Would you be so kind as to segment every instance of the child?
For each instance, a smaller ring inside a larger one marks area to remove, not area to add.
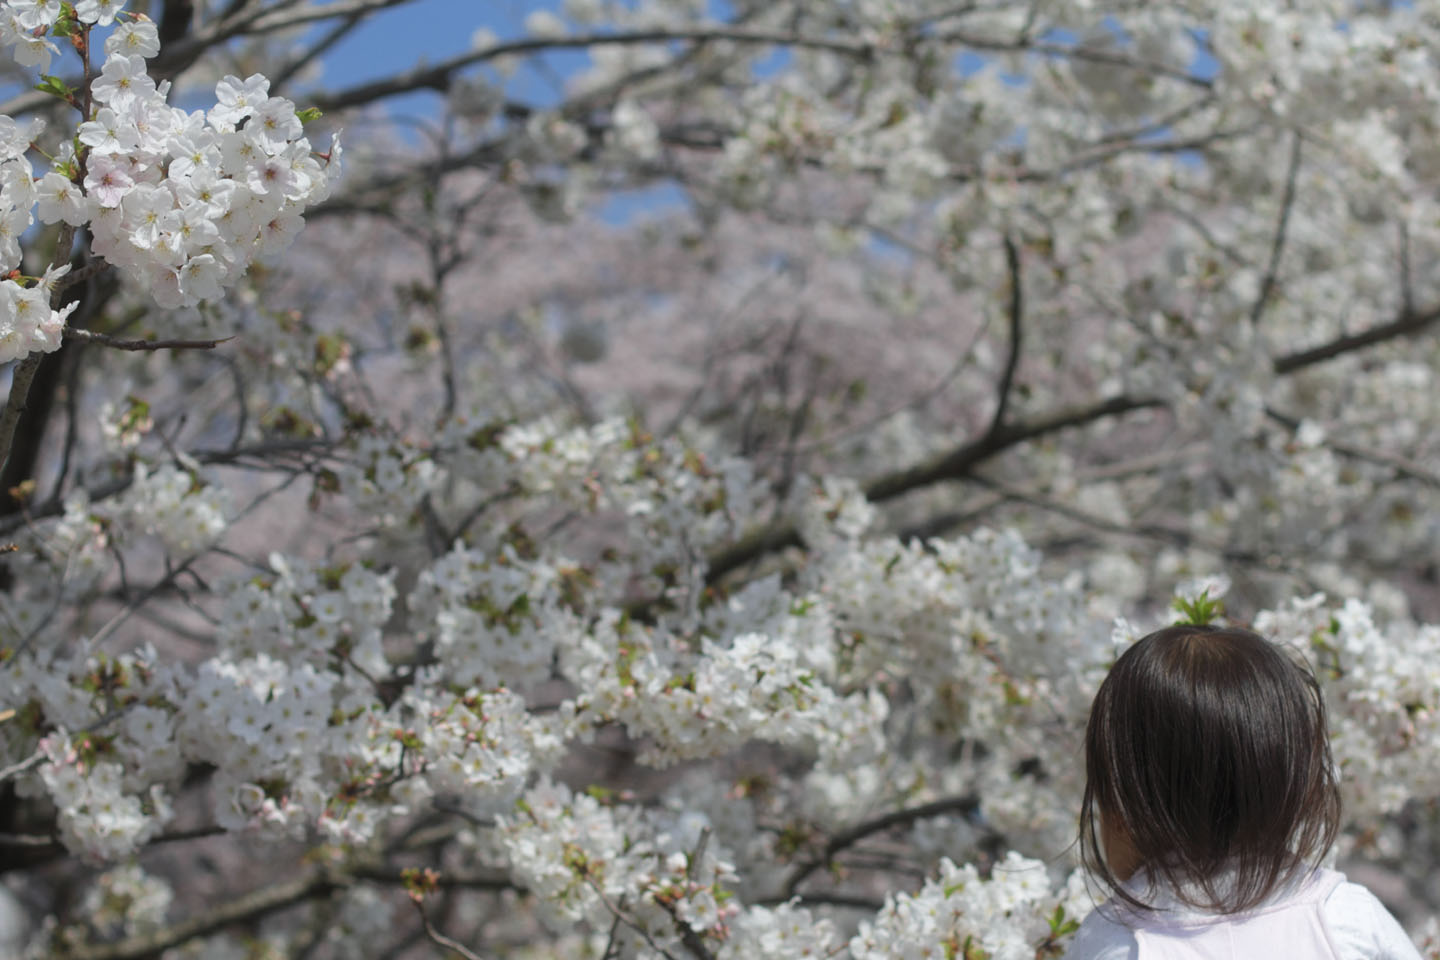
[[[1333,844],[1340,824],[1340,802],[1321,692],[1313,676],[1274,645],[1246,629],[1176,625],[1145,636],[1119,658],[1095,697],[1085,736],[1086,785],[1080,821],[1081,852],[1087,867],[1112,897],[1085,919],[1065,960],[1420,960],[1399,924],[1370,892],[1318,864]]]

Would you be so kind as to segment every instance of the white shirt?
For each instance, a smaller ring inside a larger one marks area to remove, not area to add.
[[[1399,924],[1374,895],[1361,885],[1344,881],[1342,874],[1340,881],[1319,904],[1318,917],[1337,960],[1421,960],[1420,954]],[[1142,937],[1138,939],[1134,930],[1122,922],[1126,915],[1113,900],[1088,915],[1063,960],[1147,960],[1153,953],[1149,947],[1142,954],[1141,941],[1152,942],[1142,925]],[[1161,909],[1168,922],[1228,925],[1232,922],[1185,905],[1172,895],[1152,897],[1150,902]],[[1270,904],[1279,904],[1296,892],[1292,889],[1278,895]]]

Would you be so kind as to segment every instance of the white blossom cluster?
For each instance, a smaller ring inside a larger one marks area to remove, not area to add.
[[[1341,771],[1341,782],[1347,815],[1362,823],[1375,824],[1416,796],[1428,796],[1440,789],[1440,676],[1435,660],[1440,656],[1440,627],[1399,623],[1383,630],[1370,606],[1352,598],[1338,608],[1326,605],[1324,595],[1292,600],[1286,607],[1263,614],[1256,622],[1257,628],[1305,653],[1321,678],[1331,719],[1331,747]]]
[[[0,676],[0,699],[20,707],[13,722],[0,728],[7,760],[36,755],[42,760],[33,779],[21,780],[18,785],[25,796],[43,791],[57,806],[61,839],[71,849],[94,860],[115,860],[126,856],[159,831],[172,815],[165,783],[173,780],[183,768],[175,739],[172,707],[182,674],[173,666],[161,663],[153,648],[115,657],[62,654],[39,644],[35,652],[13,654]]]
[[[338,171],[334,144],[324,167],[313,155],[292,101],[267,95],[268,81],[260,76],[223,78],[216,87],[217,105],[204,115],[168,107],[146,72],[143,56],[111,54],[91,90],[102,107],[79,128],[79,140],[89,148],[85,181],[95,252],[126,271],[164,307],[186,306],[220,297],[224,287],[233,284],[257,257],[273,258],[288,247],[303,225],[303,208],[325,198]]]
[[[405,702],[417,720],[409,739],[401,742],[414,752],[414,763],[424,776],[402,784],[394,791],[400,799],[419,810],[421,800],[433,795],[454,797],[478,815],[508,811],[534,774],[551,768],[563,756],[570,711],[566,708],[548,716],[531,716],[524,698],[503,688],[484,693],[471,689],[462,694],[424,698],[418,693],[409,694]]]
[[[634,923],[626,938],[635,946],[664,949],[664,943],[678,944],[682,924],[699,937],[713,932],[733,913],[731,884],[736,878],[732,867],[711,837],[705,817],[692,812],[650,811],[631,806],[609,806],[593,795],[574,793],[562,785],[543,781],[526,793],[516,812],[506,817],[501,826],[502,840],[517,878],[540,897],[557,926],[587,919],[599,927],[613,921],[615,906],[621,904]]]
[[[918,894],[891,896],[874,921],[865,921],[849,944],[849,956],[857,960],[891,960],[898,957],[933,958],[991,958],[995,960],[1022,960],[1063,954],[1063,942],[1091,907],[1081,875],[1076,873],[1056,891],[1043,863],[1012,852],[994,865],[990,878],[983,880],[973,864],[958,867],[948,859],[941,860],[938,878],[927,881]]]
[[[568,427],[550,416],[505,428],[494,440],[511,462],[516,484],[527,494],[553,497],[557,502],[593,510],[616,510],[627,518],[632,547],[641,552],[634,563],[643,569],[654,563],[696,562],[702,550],[738,533],[762,500],[752,466],[740,457],[711,458],[676,438],[657,438],[616,418],[588,427]]]
[[[166,103],[170,83],[152,80],[145,60],[159,54],[158,30],[151,20],[123,11],[123,0],[85,0],[75,6],[76,28],[113,27],[103,42],[106,58],[83,92],[55,90],[86,112],[73,142],[63,142],[45,174],[36,176],[26,156],[41,133],[40,126],[22,127],[9,117],[0,117],[0,273],[20,266],[20,236],[35,222],[89,227],[92,251],[120,269],[162,307],[173,308],[216,300],[259,258],[273,258],[287,248],[303,225],[303,209],[326,198],[340,170],[338,139],[323,157],[313,153],[291,100],[268,96],[269,81],[258,73],[244,80],[228,75],[216,85],[216,105],[208,111],[187,112]],[[51,290],[68,269],[68,251],[59,251],[60,265],[36,279],[0,279],[0,361],[58,349],[71,304],[57,311],[50,308]],[[53,0],[7,0],[0,8],[0,42],[14,47],[17,62],[46,69],[57,48],[47,34],[63,16],[62,4]]]
[[[577,693],[553,713],[531,714],[526,698],[499,685],[543,679],[536,660],[509,677],[473,678],[484,687],[449,694],[417,682],[388,705],[377,700],[364,675],[384,672],[390,660],[379,638],[391,619],[391,577],[358,564],[324,568],[274,556],[269,574],[233,583],[225,602],[225,652],[194,670],[158,667],[152,656],[59,661],[23,654],[6,670],[7,702],[21,703],[24,722],[5,730],[10,757],[40,745],[47,758],[24,788],[45,791],[61,809],[62,838],[97,860],[120,858],[154,835],[170,817],[167,796],[188,761],[215,765],[216,822],[229,829],[258,828],[292,836],[313,828],[346,843],[365,840],[398,813],[458,804],[476,817],[504,814],[503,840],[514,876],[567,919],[600,922],[613,904],[637,917],[653,938],[681,936],[670,912],[697,931],[774,956],[801,956],[840,936],[823,924],[799,926],[795,907],[747,909],[730,891],[737,864],[755,861],[725,852],[755,828],[713,820],[685,791],[662,813],[534,781],[601,722],[618,721],[649,743],[641,759],[654,764],[723,755],[762,739],[820,756],[803,789],[831,778],[832,806],[818,821],[843,825],[869,810],[969,787],[981,797],[976,821],[955,821],[951,842],[974,842],[977,823],[1021,840],[1070,830],[1079,787],[1072,774],[1074,725],[1052,745],[1031,704],[1077,716],[1113,651],[1105,625],[1086,622],[1074,589],[1038,575],[1036,554],[1011,534],[986,534],[913,548],[879,540],[835,548],[811,573],[806,595],[789,594],[772,580],[757,582],[705,620],[711,632],[764,623],[770,632],[704,637],[690,650],[673,635],[607,613],[585,628],[558,599],[561,566],[457,548],[425,571],[410,600],[411,613],[444,633],[445,612],[470,611],[509,641],[508,621],[549,616],[548,648]],[[1261,617],[1256,627],[1299,646],[1326,679],[1351,808],[1359,818],[1384,816],[1433,786],[1433,628],[1381,630],[1358,601],[1333,609],[1317,598]],[[1063,942],[1067,921],[1085,912],[1073,888],[1056,894],[1039,865],[1014,859],[997,864],[991,881],[954,866],[913,898],[898,897],[849,944],[852,956],[892,956],[907,943],[966,943],[999,957]],[[1013,732],[983,763],[950,765],[959,782],[933,780],[884,753],[894,723],[981,735],[1002,725]],[[930,698],[892,703],[880,678],[893,673],[929,677]],[[1055,772],[1045,789],[1012,773],[1028,757]],[[1075,664],[1074,689],[1042,672],[1055,654]],[[127,706],[113,728],[89,734],[118,696]],[[685,860],[703,836],[715,866],[699,871]],[[462,673],[442,656],[424,679]],[[802,637],[832,646],[830,654],[800,653]],[[862,692],[841,695],[833,686],[842,675]],[[1094,643],[1061,645],[1071,628]],[[945,683],[969,685],[965,694],[942,696]],[[948,654],[925,652],[946,637]]]
[[[64,322],[76,305],[72,303],[59,310],[51,309],[51,295],[56,282],[70,270],[69,263],[49,270],[33,284],[25,285],[11,279],[0,279],[0,362],[12,360],[34,352],[52,352],[60,347]],[[0,272],[7,273],[17,268],[21,261],[20,238],[34,221],[32,209],[36,201],[36,191],[26,152],[43,125],[37,122],[24,129],[9,117],[0,116]]]
[[[227,654],[239,658],[264,655],[295,664],[308,663],[319,668],[339,664],[366,671],[384,671],[386,662],[381,643],[383,629],[391,617],[395,591],[393,572],[381,574],[360,563],[320,566],[273,552],[269,559],[270,573],[236,580],[221,591],[224,601],[217,637]]]
[[[167,464],[151,474],[143,464],[136,464],[133,484],[122,502],[129,528],[157,537],[173,555],[184,558],[202,552],[215,544],[226,531],[231,507],[229,492],[222,486],[204,483],[197,473]]]
[[[577,707],[623,723],[633,735],[652,738],[643,755],[646,762],[661,764],[681,759],[714,756],[734,750],[755,739],[815,749],[826,764],[863,761],[883,750],[887,699],[876,689],[843,695],[800,664],[800,652],[791,644],[758,634],[742,634],[722,643],[705,638],[697,651],[687,650],[678,638],[629,622],[611,612],[561,655],[561,670],[582,692],[576,699]]]
[[[337,474],[339,490],[375,520],[384,524],[404,523],[411,519],[419,501],[435,488],[439,478],[435,463],[427,453],[413,446],[366,434],[356,443],[353,455]]]
[[[550,678],[557,645],[581,629],[573,616],[560,605],[560,570],[548,563],[523,561],[509,544],[490,559],[478,551],[456,548],[423,571],[409,599],[409,608],[415,619],[433,624],[437,658],[451,683],[488,689],[503,686],[525,691]]]
[[[814,916],[810,910],[787,903],[775,907],[751,906],[740,912],[730,923],[729,937],[717,955],[722,960],[744,960],[751,957],[760,960],[792,960],[834,956],[840,938],[833,922]]]
[[[59,48],[47,34],[62,12],[61,4],[55,0],[6,0],[0,12],[0,43],[12,47],[16,62],[24,66],[34,66],[43,72],[48,69],[51,57],[60,53]],[[112,24],[124,5],[124,0],[78,0],[74,5],[74,16],[83,24],[106,27]]]
[[[130,936],[155,930],[162,926],[174,898],[174,889],[164,878],[147,872],[137,864],[129,864],[106,871],[98,876],[84,897],[83,908],[90,924],[100,933],[121,932]]]

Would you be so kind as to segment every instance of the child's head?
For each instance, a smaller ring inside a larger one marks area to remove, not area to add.
[[[1340,803],[1321,693],[1313,675],[1275,646],[1246,629],[1175,625],[1144,637],[1119,657],[1095,696],[1086,731],[1086,785],[1080,823],[1082,857],[1101,883],[1133,907],[1146,908],[1140,897],[1121,889],[1123,865],[1103,859],[1099,833],[1101,821],[1112,837],[1125,839],[1135,866],[1143,866],[1151,883],[1168,887],[1193,906],[1228,914],[1256,906],[1292,877],[1320,859],[1333,843],[1339,825]]]

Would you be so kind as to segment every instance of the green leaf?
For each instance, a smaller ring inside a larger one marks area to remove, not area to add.
[[[35,85],[35,89],[41,92],[50,94],[68,102],[72,99],[76,89],[68,86],[57,77],[50,75],[43,75],[40,83]]]
[[[1176,597],[1172,604],[1173,609],[1180,614],[1181,619],[1177,620],[1177,625],[1207,625],[1223,614],[1224,608],[1223,602],[1218,598],[1210,599],[1207,588],[1194,598]]]
[[[296,115],[302,124],[307,124],[322,117],[325,114],[317,107],[312,106],[298,111]]]
[[[63,10],[51,28],[51,35],[58,37],[69,37],[81,33],[83,28],[74,18],[72,10]]]

